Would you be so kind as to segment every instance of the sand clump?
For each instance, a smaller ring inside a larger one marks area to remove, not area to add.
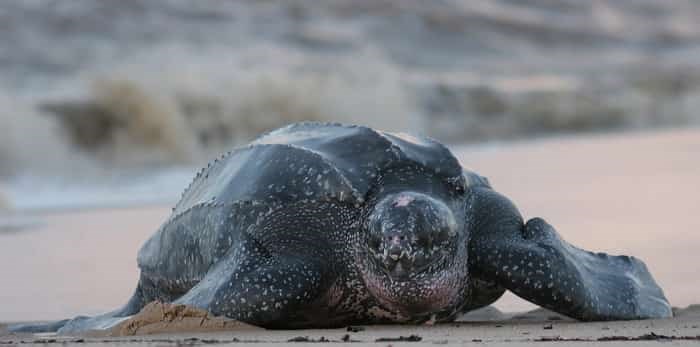
[[[145,306],[140,312],[129,319],[120,323],[107,331],[105,336],[124,336],[143,335],[161,333],[190,332],[207,332],[229,330],[248,330],[263,329],[224,317],[217,317],[204,310],[185,305],[166,303],[156,301]]]

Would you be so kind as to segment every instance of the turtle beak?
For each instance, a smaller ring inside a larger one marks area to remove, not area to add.
[[[391,235],[388,239],[382,258],[382,263],[389,272],[390,275],[399,277],[407,275],[413,267],[411,253],[412,255],[412,245],[403,236],[395,235]]]

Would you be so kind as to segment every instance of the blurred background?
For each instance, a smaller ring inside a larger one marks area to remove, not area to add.
[[[605,132],[696,125],[700,120],[700,4],[694,1],[464,0],[442,1],[395,0],[267,1],[83,1],[18,0],[0,2],[0,194],[4,205],[33,209],[120,204],[134,202],[173,202],[196,168],[231,147],[245,143],[263,131],[302,119],[357,123],[385,129],[419,132],[452,144],[505,141],[584,132]]]
[[[557,226],[567,240],[588,249],[637,255],[646,260],[676,306],[699,302],[700,221],[696,217],[700,200],[700,130],[700,2],[691,0],[287,0],[283,1],[85,0],[0,0],[0,284],[0,321],[50,319],[105,312],[126,302],[138,275],[134,257],[141,243],[156,230],[197,170],[224,151],[247,142],[263,131],[301,120],[355,123],[384,129],[426,134],[447,143],[466,166],[490,178],[496,188],[510,196],[527,216],[541,215]],[[511,299],[499,307],[508,311],[533,308]]]

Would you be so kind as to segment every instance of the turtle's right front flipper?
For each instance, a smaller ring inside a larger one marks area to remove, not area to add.
[[[538,276],[535,269],[535,278],[541,279],[540,285],[549,289],[557,289],[541,297],[546,302],[574,303],[574,294],[567,295],[567,291],[579,294],[579,298],[586,298],[579,303],[577,318],[584,320],[605,320],[663,318],[672,316],[671,308],[662,290],[657,284],[643,262],[637,258],[623,255],[619,256],[589,252],[578,248],[561,239],[554,229],[542,219],[534,218],[527,222],[523,230],[523,237],[532,243],[540,250],[545,267],[539,269],[546,276]],[[530,295],[531,289],[526,286],[519,291],[524,295]]]
[[[200,283],[174,303],[194,306],[206,310],[217,316],[223,316],[266,328],[293,327],[295,323],[302,325],[304,318],[298,315],[320,295],[322,279],[324,274],[321,264],[306,261],[296,256],[287,255],[257,256],[252,254],[236,256],[242,261],[231,261],[234,257],[224,260],[213,268]]]
[[[314,306],[328,289],[337,275],[335,270],[351,232],[353,212],[344,205],[333,202],[300,201],[268,208],[264,205],[237,211],[236,226],[241,232],[237,234],[232,247],[211,267],[201,281],[174,302],[202,308],[213,313],[267,328],[292,328],[329,325],[331,316]],[[337,241],[329,241],[331,233],[336,233]]]
[[[473,236],[470,245],[470,269],[475,276],[495,282],[527,300],[549,309],[580,320],[621,320],[672,317],[671,308],[661,289],[657,284],[642,261],[629,256],[613,256],[602,253],[593,253],[578,248],[564,241],[552,227],[540,218],[535,218],[524,224],[516,208],[504,197],[488,189],[475,190],[472,218]]]

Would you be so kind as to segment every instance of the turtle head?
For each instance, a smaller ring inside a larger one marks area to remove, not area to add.
[[[377,202],[366,221],[366,242],[363,246],[366,250],[364,260],[359,262],[364,279],[373,295],[381,302],[395,310],[402,311],[413,316],[417,314],[438,311],[458,299],[464,289],[467,274],[466,257],[466,242],[461,234],[462,226],[447,203],[439,198],[422,193],[405,191],[388,195]]]
[[[385,273],[394,278],[403,278],[425,269],[429,265],[436,263],[449,254],[456,242],[457,234],[457,223],[452,212],[445,203],[424,194],[405,192],[388,196],[377,204],[369,218],[368,228],[369,236],[368,245],[370,253]]]

